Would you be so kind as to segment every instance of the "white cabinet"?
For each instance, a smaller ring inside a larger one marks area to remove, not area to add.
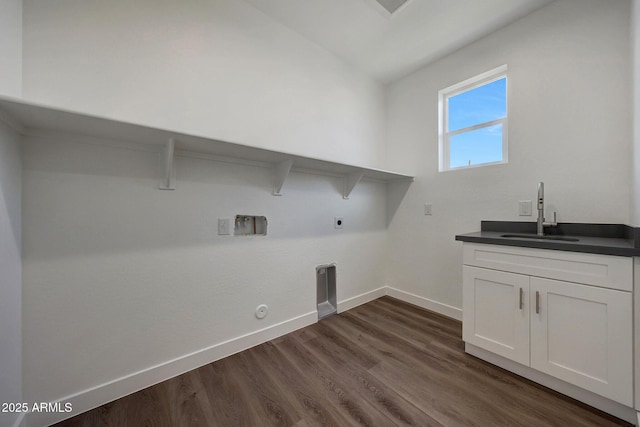
[[[463,340],[497,354],[525,365],[529,365],[530,355],[529,324],[529,304],[524,302],[529,293],[529,276],[469,266],[464,266],[463,281]]]
[[[556,251],[471,244],[465,243],[463,298],[463,341],[629,407],[633,406],[632,292],[624,290],[633,279],[632,259],[605,255],[558,253],[555,260]],[[557,280],[558,277],[587,277],[588,284]],[[544,269],[545,260],[549,260],[550,269]],[[586,271],[579,270],[581,265],[589,265]],[[498,265],[508,271],[493,269]]]
[[[553,280],[532,277],[530,290],[531,294],[531,356],[530,367],[629,406],[633,406],[632,313],[632,293]]]

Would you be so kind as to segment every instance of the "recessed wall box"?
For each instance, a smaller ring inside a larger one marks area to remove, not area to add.
[[[267,235],[267,220],[265,216],[241,215],[236,215],[234,222],[234,235],[237,236],[260,235]]]
[[[317,299],[317,308],[319,320],[337,313],[336,280],[336,264],[329,264],[316,267]]]

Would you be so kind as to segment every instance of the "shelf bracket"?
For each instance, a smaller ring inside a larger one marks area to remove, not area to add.
[[[359,182],[364,175],[364,171],[357,171],[346,176],[345,179],[344,186],[343,199],[348,199],[352,191]]]
[[[163,149],[162,154],[162,179],[158,189],[165,190],[175,190],[175,179],[174,160],[175,142],[174,138],[170,138],[166,143]]]
[[[273,196],[281,196],[282,187],[289,174],[293,164],[293,160],[290,159],[277,163],[274,168],[273,175]]]

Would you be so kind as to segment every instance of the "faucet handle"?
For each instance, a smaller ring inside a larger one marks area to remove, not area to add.
[[[543,219],[543,227],[556,227],[557,225],[557,213],[558,212],[554,211],[553,216],[553,222],[546,222],[544,218]]]

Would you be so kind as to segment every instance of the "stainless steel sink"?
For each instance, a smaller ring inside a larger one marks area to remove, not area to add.
[[[570,237],[547,235],[540,236],[535,234],[503,234],[501,237],[507,238],[528,239],[552,240],[561,241],[576,242],[580,239]]]

